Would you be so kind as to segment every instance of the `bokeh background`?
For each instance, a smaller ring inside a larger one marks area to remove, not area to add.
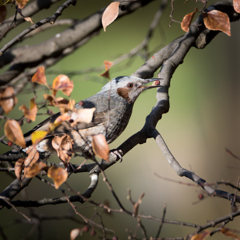
[[[240,151],[239,144],[240,140],[239,133],[240,108],[239,79],[240,72],[239,63],[240,52],[239,47],[240,38],[239,29],[239,22],[231,24],[232,37],[221,32],[205,50],[191,49],[184,60],[183,64],[174,73],[170,90],[170,111],[159,121],[157,128],[165,140],[171,151],[182,166],[193,171],[210,183],[222,180],[236,184],[239,176],[240,163],[225,151],[226,147],[240,157]],[[180,178],[170,166],[162,154],[154,140],[149,139],[146,144],[137,146],[125,156],[122,163],[117,163],[106,171],[107,176],[122,203],[130,211],[132,207],[127,197],[127,189],[131,189],[133,198],[136,202],[141,193],[145,193],[140,209],[140,214],[151,215],[161,218],[164,205],[167,205],[166,219],[194,223],[202,225],[209,221],[228,214],[231,210],[230,201],[205,196],[203,201],[198,201],[198,195],[203,193],[200,188],[178,184],[157,178],[153,173],[178,181],[192,183],[188,179]],[[52,73],[47,72],[47,78],[50,84],[58,74],[101,66],[104,60],[112,61],[121,55],[128,52],[142,41],[145,36],[156,11],[160,5],[161,1],[154,1],[145,7],[115,22],[108,27],[106,32],[101,32],[85,45],[49,69]],[[115,213],[107,214],[101,209],[97,209],[86,204],[76,204],[80,213],[90,218],[96,211],[102,215],[104,224],[107,228],[114,229],[119,239],[127,239],[126,227],[135,231],[138,221],[123,213]],[[146,117],[156,102],[155,90],[150,90],[143,93],[136,102],[131,120],[126,130],[110,147],[115,148],[142,127]],[[176,38],[184,34],[178,23],[173,23],[170,28],[170,0],[168,4],[150,42],[149,49],[156,52]],[[19,222],[24,219],[13,210],[3,209],[0,213],[0,224],[8,239],[23,239],[33,227],[33,224]],[[101,72],[95,72],[71,77],[74,82],[74,89],[72,97],[77,100],[84,99],[98,92],[107,81],[98,76]],[[70,220],[50,220],[44,222],[42,228],[42,239],[69,239],[70,231],[75,228],[84,226]],[[89,0],[91,1],[78,1],[76,6],[66,9],[61,17],[83,19],[111,2],[105,1]],[[32,200],[62,196],[60,192],[34,178],[24,194],[20,194],[16,199],[23,199],[27,196]],[[145,62],[140,54],[130,61],[128,60],[117,66],[113,66],[110,71],[110,77],[130,75],[134,72]],[[100,176],[99,184],[92,197],[95,202],[107,201],[112,208],[120,208]],[[74,213],[69,204],[54,206],[47,206],[33,210],[46,216],[61,216]],[[195,230],[188,227],[164,224],[160,237],[183,237]],[[196,6],[201,8],[201,4],[190,0],[183,6],[184,1],[175,1],[174,19],[181,21],[184,15],[193,11]],[[90,181],[88,174],[76,174],[71,176],[67,183],[77,191],[84,192]],[[19,43],[19,45],[30,45],[37,44],[62,31],[65,27],[57,27]],[[18,104],[10,115],[15,118],[20,117],[22,113],[17,109],[21,104],[29,105],[29,99],[34,96],[29,85],[26,90],[18,97]],[[151,220],[143,220],[149,237],[156,235],[159,223]],[[33,17],[34,23],[53,14],[63,1]],[[26,22],[10,33],[0,44],[2,46],[24,29],[30,26],[30,22]],[[11,177],[2,171],[0,185],[1,191],[12,181]],[[24,133],[46,117],[40,115],[34,123],[26,124],[22,127]],[[240,230],[240,219],[236,219],[226,227]],[[214,234],[211,239],[227,239],[222,234]],[[79,239],[93,239],[88,232],[83,234]],[[46,89],[39,88],[37,92],[40,100]],[[234,190],[221,186],[217,187],[234,193]],[[73,163],[81,163],[82,159],[73,158]],[[19,209],[28,215],[29,209]],[[6,148],[1,146],[1,153],[5,152]],[[139,228],[138,237],[143,238]],[[59,161],[53,157],[50,161]],[[9,9],[9,16],[14,9]],[[34,239],[35,235],[27,239]]]

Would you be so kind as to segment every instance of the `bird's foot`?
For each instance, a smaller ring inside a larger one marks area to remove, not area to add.
[[[120,161],[121,163],[123,159],[122,156],[123,158],[123,154],[122,150],[118,149],[120,150],[114,149],[110,151],[112,153],[121,160]]]

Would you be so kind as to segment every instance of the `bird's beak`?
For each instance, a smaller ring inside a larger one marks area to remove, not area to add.
[[[142,88],[147,89],[153,88],[160,87],[160,80],[162,80],[162,78],[153,78],[149,79],[142,79],[143,81]],[[147,86],[145,85],[151,82],[153,82],[153,84],[151,85],[147,85]]]

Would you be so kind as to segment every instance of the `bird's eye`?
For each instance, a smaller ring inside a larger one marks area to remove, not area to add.
[[[132,88],[133,87],[133,83],[128,83],[127,86],[128,88]]]

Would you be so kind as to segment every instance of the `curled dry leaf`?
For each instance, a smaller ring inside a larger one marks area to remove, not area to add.
[[[14,94],[14,89],[12,87],[8,87],[1,93],[0,94],[0,104],[2,107],[5,113],[7,114],[13,109],[17,102],[17,99],[15,95]]]
[[[102,23],[104,31],[106,31],[106,27],[112,23],[118,16],[119,12],[119,8],[120,2],[112,2],[105,10],[102,16]]]
[[[52,146],[56,151],[58,156],[63,162],[66,168],[72,156],[72,140],[70,136],[65,134],[66,135],[60,136],[55,136],[52,141]]]
[[[78,122],[89,123],[92,121],[94,110],[95,112],[96,108],[86,108],[84,109],[79,109],[75,112],[72,112],[71,116],[70,117],[71,123],[72,121],[71,126],[72,126],[76,125]]]
[[[82,230],[78,228],[74,229],[73,229],[70,234],[70,240],[74,240],[80,235],[82,235]]]
[[[24,167],[25,165],[24,170],[24,174],[23,178],[25,178],[30,170],[31,166],[33,166],[39,159],[39,152],[37,150],[36,146],[30,146],[26,152],[29,155],[25,158]]]
[[[19,8],[22,9],[24,8],[26,4],[29,0],[16,0],[16,2]]]
[[[16,177],[20,180],[18,181],[21,181],[21,174],[24,167],[24,164],[25,158],[20,158],[22,159],[18,159],[15,163],[15,173]]]
[[[207,28],[211,30],[216,30],[221,31],[225,33],[229,36],[231,36],[230,26],[230,22],[229,18],[227,14],[217,10],[211,10],[213,11],[203,13],[203,17],[204,23],[206,27]]]
[[[240,13],[240,0],[233,0],[233,6],[234,10],[238,13]]]
[[[68,175],[66,171],[62,168],[58,167],[54,165],[52,166],[48,169],[48,174],[47,172],[48,177],[52,179],[54,183],[56,189],[58,189],[60,185],[66,181],[68,177]]]
[[[45,67],[41,66],[43,67],[38,67],[36,72],[33,76],[31,81],[34,82],[36,82],[40,84],[45,85],[43,84],[47,85],[47,82],[45,74]]]
[[[38,110],[37,106],[35,102],[35,98],[32,98],[30,101],[30,108],[28,109],[25,105],[21,105],[19,108],[19,110],[22,110],[24,114],[25,117],[30,119],[31,121],[35,121],[36,119],[36,115]]]
[[[18,122],[14,120],[7,120],[4,127],[4,132],[6,136],[10,141],[15,143],[23,148],[27,147],[26,146],[25,140],[23,135],[22,130]]]
[[[195,14],[198,10],[198,8],[195,8],[195,11],[188,14],[184,16],[184,17],[181,23],[181,27],[183,31],[187,32],[189,31],[189,27]]]
[[[48,168],[47,164],[46,164],[43,162],[37,162],[35,163],[28,168],[26,173],[25,176],[27,178],[32,178],[36,176],[39,172],[43,170],[47,170]]]
[[[32,144],[36,145],[47,135],[48,131],[38,130],[39,131],[34,131],[31,135]]]
[[[112,67],[113,63],[109,61],[104,61],[105,69],[106,69],[104,73],[103,73],[99,75],[110,80],[109,68],[110,69]]]
[[[4,21],[7,15],[7,10],[6,6],[2,5],[1,7],[0,5],[0,24]]]
[[[73,85],[73,81],[69,81],[71,80],[65,75],[60,75],[56,77],[53,82],[52,87],[53,91],[52,91],[54,96],[55,96],[58,90],[62,90],[62,91],[65,95],[70,96],[74,86]]]
[[[50,106],[53,106],[58,107],[62,105],[67,106],[69,104],[69,100],[66,99],[61,97],[56,98],[52,95],[47,94],[43,94],[44,99],[48,101]]]
[[[206,238],[210,233],[210,231],[204,231],[198,234],[193,235],[191,238],[191,240],[202,240],[206,239]]]
[[[109,153],[109,147],[108,143],[107,143],[104,135],[102,134],[97,134],[92,137],[92,147],[95,154],[99,157],[107,161],[109,161],[108,157]]]

